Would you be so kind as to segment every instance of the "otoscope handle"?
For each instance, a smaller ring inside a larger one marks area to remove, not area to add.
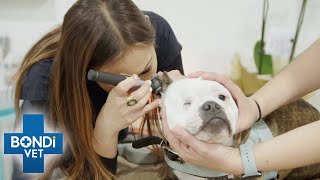
[[[101,72],[90,69],[87,75],[88,80],[105,83],[110,85],[117,86],[119,83],[127,78],[127,76],[119,74],[110,73],[106,72]],[[160,79],[156,77],[155,77],[151,79],[151,84],[152,92],[155,94],[160,94],[162,85],[162,83]],[[136,89],[140,87],[144,82],[143,80],[137,80],[137,81],[134,88],[133,86],[133,89]]]
[[[116,74],[105,72],[100,72],[90,69],[87,75],[88,80],[100,82],[115,86],[119,83],[127,78],[125,75]]]

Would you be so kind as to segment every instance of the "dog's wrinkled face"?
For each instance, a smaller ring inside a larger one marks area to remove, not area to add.
[[[167,88],[162,97],[162,101],[166,111],[168,125],[171,130],[177,126],[183,127],[197,138],[210,143],[217,143],[228,144],[231,142],[225,142],[230,140],[235,132],[235,127],[238,116],[238,108],[229,91],[222,85],[216,82],[212,81],[197,79],[182,79],[171,83]]]

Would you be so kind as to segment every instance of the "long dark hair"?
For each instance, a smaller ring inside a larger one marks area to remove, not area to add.
[[[50,57],[55,58],[51,72],[51,77],[49,101],[49,116],[51,120],[65,136],[65,141],[68,146],[63,156],[59,159],[51,163],[46,170],[42,178],[46,179],[50,177],[54,169],[58,167],[62,169],[71,179],[109,179],[113,178],[112,174],[104,168],[104,166],[95,152],[92,145],[93,132],[95,120],[93,116],[93,106],[88,93],[86,75],[88,69],[102,66],[110,63],[119,60],[128,48],[138,43],[148,45],[154,43],[155,35],[152,25],[149,21],[131,0],[79,0],[69,9],[64,18],[62,26],[57,28],[45,36],[33,46],[24,59],[19,74],[16,86],[15,99],[15,107],[17,111],[17,115],[19,118],[19,101],[21,93],[22,82],[24,74],[37,62]]]

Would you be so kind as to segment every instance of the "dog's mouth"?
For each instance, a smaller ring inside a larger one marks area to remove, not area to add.
[[[203,121],[203,123],[200,127],[198,131],[193,135],[195,135],[199,134],[202,130],[203,131],[215,134],[221,133],[219,132],[223,130],[227,130],[227,131],[229,135],[232,133],[231,130],[231,126],[229,120],[225,118],[219,117],[213,117],[208,120]]]

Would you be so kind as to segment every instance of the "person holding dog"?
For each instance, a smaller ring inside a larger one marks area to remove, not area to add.
[[[254,94],[250,97],[246,97],[241,90],[241,89],[225,76],[210,72],[196,72],[188,75],[189,78],[196,78],[201,77],[206,80],[213,80],[218,82],[225,86],[231,93],[237,104],[239,109],[239,115],[236,127],[237,134],[238,133],[250,128],[252,124],[282,106],[292,101],[320,88],[320,73],[319,69],[320,65],[320,40],[318,40],[300,55],[289,65],[281,72]],[[320,129],[320,119],[310,124],[298,128],[264,142],[253,145],[254,158],[258,171],[264,172],[278,170],[290,169],[318,163],[320,163],[320,145],[319,141]],[[219,171],[236,175],[242,175],[244,170],[239,149],[216,144],[208,144],[197,139],[185,130],[181,128],[177,127],[170,131],[166,122],[165,114],[163,114],[164,134],[170,145],[179,155],[185,161]],[[290,123],[290,119],[287,119],[288,123]]]

